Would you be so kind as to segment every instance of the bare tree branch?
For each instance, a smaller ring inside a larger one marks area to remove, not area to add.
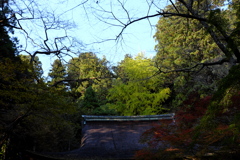
[[[15,26],[10,26],[22,35],[23,35],[25,39],[21,39],[21,44],[25,40],[24,45],[23,43],[23,48],[19,49],[21,53],[26,53],[31,56],[30,63],[34,61],[35,56],[39,54],[51,55],[59,57],[63,57],[60,55],[69,55],[71,58],[71,54],[76,54],[83,45],[78,41],[74,38],[68,35],[67,31],[74,25],[68,21],[60,19],[62,15],[80,6],[85,4],[88,0],[82,2],[76,6],[62,13],[58,14],[54,11],[49,8],[41,8],[40,4],[36,1],[32,0],[20,0],[18,4],[14,1],[10,7],[15,11],[13,15],[17,22]],[[52,34],[55,32],[61,34]]]
[[[101,79],[108,79],[117,78],[117,77],[113,75],[110,77],[94,77],[79,79],[67,79],[61,80],[56,82],[52,85],[49,87],[55,87],[60,84],[66,82],[77,82],[81,84],[82,82],[94,80],[98,80],[99,81]]]
[[[167,74],[165,73],[180,72],[200,72],[204,67],[218,65],[222,65],[224,63],[231,63],[231,59],[230,61],[228,58],[224,58],[220,60],[215,62],[214,62],[198,63],[191,67],[187,68],[173,70],[167,71],[162,71],[161,68],[157,68],[159,69],[158,74],[164,73]],[[198,68],[199,67],[201,68]],[[195,70],[196,69],[198,70]]]
[[[167,12],[162,11],[164,12],[162,12],[158,11],[157,14],[149,15],[133,20],[129,21],[128,23],[124,24],[124,26],[121,30],[119,34],[117,35],[116,40],[121,36],[126,28],[132,24],[143,20],[151,18],[160,16],[167,17],[175,16],[188,18],[192,19],[196,19],[197,20],[206,22],[207,20],[207,19],[195,16],[188,14],[175,13]],[[122,21],[121,24],[123,24]],[[114,18],[116,18],[115,16]]]
[[[116,36],[116,40],[121,36],[126,28],[130,25],[134,23],[142,20],[147,19],[161,15],[158,13],[157,14],[145,16],[131,21],[129,23],[125,24],[123,28],[121,29],[120,33]]]
[[[175,5],[172,0],[170,0],[170,1],[172,5],[175,9],[177,12],[178,13],[180,13],[176,6]]]
[[[198,12],[192,8],[193,2],[193,0],[191,0],[187,2],[183,0],[177,0],[187,9],[188,13],[180,13],[179,9],[177,7],[173,2],[174,1],[170,0],[171,3],[176,12],[161,11],[157,11],[157,13],[156,14],[148,15],[135,19],[130,19],[127,23],[123,24],[122,20],[120,22],[123,26],[119,33],[116,37],[116,40],[120,38],[126,28],[136,22],[142,21],[142,20],[160,16],[165,17],[170,17],[174,16],[192,19],[198,20],[209,33],[215,42],[218,46],[228,58],[233,59],[233,53],[237,59],[237,61],[233,60],[232,62],[240,62],[240,52],[235,41],[227,34],[225,30],[220,27],[217,23],[213,22],[206,17],[204,17],[200,15],[198,15]],[[114,16],[113,18],[118,21],[120,20],[112,13]],[[209,6],[207,6],[206,11],[210,10]],[[121,3],[122,7],[124,7],[125,6]],[[126,13],[126,9],[124,8],[124,9]],[[129,15],[128,13],[128,18],[129,20]],[[231,50],[228,49],[231,48]]]

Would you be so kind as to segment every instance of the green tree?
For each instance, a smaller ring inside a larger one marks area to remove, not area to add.
[[[2,60],[4,58],[16,59],[17,50],[16,43],[17,42],[16,38],[10,38],[9,34],[13,34],[13,27],[15,24],[15,17],[12,17],[13,12],[9,7],[7,4],[8,4],[8,0],[2,1],[4,0],[1,0],[0,3],[0,60]]]
[[[54,151],[65,150],[69,144],[69,142],[75,138],[76,130],[77,126],[74,124],[74,120],[71,116],[75,111],[75,107],[64,93],[47,86],[43,80],[42,76],[41,63],[36,57],[35,61],[29,61],[29,56],[18,56],[17,54],[16,41],[11,40],[9,34],[13,33],[11,28],[14,27],[14,18],[12,12],[8,7],[8,1],[1,1],[0,6],[0,45],[0,107],[1,105],[0,114],[0,159],[20,159],[20,152],[27,150],[46,151],[52,148]]]
[[[154,65],[153,60],[146,58],[145,59],[141,53],[136,58],[132,59],[133,58],[126,57],[119,67],[121,68],[125,75],[123,79],[120,77],[115,80],[113,84],[113,88],[110,88],[108,98],[110,102],[113,102],[108,106],[115,109],[122,115],[142,115],[157,114],[166,112],[169,109],[162,107],[162,103],[170,96],[170,88],[165,88],[161,86],[163,83],[163,79],[158,78],[160,77],[152,76],[157,72],[157,68]],[[127,77],[127,82],[125,77]]]
[[[52,67],[52,68],[48,74],[51,79],[49,83],[49,85],[55,85],[55,87],[56,87],[61,90],[66,90],[66,84],[67,86],[66,82],[62,82],[61,84],[56,85],[55,84],[60,82],[66,79],[67,75],[66,70],[66,65],[65,65],[58,59],[57,59],[53,62]]]
[[[14,86],[10,87],[14,80],[12,79],[17,78],[21,79],[21,75],[18,72],[15,67],[19,67],[20,59],[16,57],[17,50],[16,49],[16,45],[10,38],[9,34],[13,33],[13,28],[8,26],[14,24],[14,18],[9,18],[9,14],[10,16],[12,11],[11,11],[7,5],[8,1],[3,1],[1,0],[0,7],[0,65],[1,69],[0,76],[0,91],[1,95],[0,98],[1,110],[0,112],[1,116],[0,121],[1,119],[0,128],[0,145],[1,153],[4,152],[3,147],[4,145],[6,148],[7,140],[10,131],[6,130],[7,125],[8,124],[3,121],[5,121],[4,116],[7,111],[13,109],[13,105],[17,100],[18,102],[17,95],[13,92],[17,92],[16,88],[18,87]],[[13,93],[10,93],[11,89]]]
[[[160,71],[165,73],[164,77],[165,76],[169,78],[164,83],[172,83],[174,86],[173,90],[174,90],[175,97],[172,104],[173,106],[177,106],[185,100],[190,93],[197,92],[203,97],[207,95],[212,94],[217,89],[216,82],[220,79],[227,75],[229,67],[227,65],[215,66],[209,66],[202,69],[202,65],[194,67],[196,64],[203,63],[209,63],[217,61],[224,57],[224,53],[220,49],[209,34],[208,34],[203,26],[195,19],[189,19],[176,16],[171,16],[169,17],[161,17],[157,25],[157,31],[154,37],[158,43],[155,48],[157,52],[155,59],[156,65]],[[174,5],[176,6],[179,12],[187,12],[186,8],[178,3]],[[166,7],[166,11],[170,13],[174,12],[175,8],[171,5]]]
[[[75,99],[79,101],[80,102],[82,101],[85,95],[86,91],[88,87],[92,87],[92,88],[96,94],[96,96],[98,100],[99,105],[102,105],[106,103],[106,98],[108,90],[111,86],[111,82],[112,74],[108,68],[107,65],[108,62],[105,58],[101,59],[97,57],[94,53],[89,52],[91,53],[86,52],[88,53],[81,53],[78,58],[73,58],[69,63],[67,71],[68,74],[67,79],[68,80],[71,91],[74,95]]]
[[[66,93],[60,91],[49,87],[42,81],[37,82],[33,81],[35,74],[29,71],[29,64],[22,62],[13,62],[10,60],[6,60],[0,63],[1,72],[0,95],[0,102],[1,108],[0,117],[0,136],[1,148],[6,145],[5,157],[9,157],[6,159],[16,159],[19,152],[26,150],[46,151],[51,148],[55,151],[65,148],[74,137],[76,133],[77,126],[74,123],[74,119],[70,116],[75,113],[75,108],[71,101],[71,99],[66,96]],[[67,131],[64,127],[68,128]]]
[[[19,56],[21,60],[22,61],[28,64],[29,64],[29,68],[28,71],[31,72],[32,76],[33,74],[35,78],[33,79],[38,80],[40,80],[41,79],[43,75],[42,62],[40,61],[38,56],[35,56],[33,61],[31,63],[31,56],[27,55],[19,55]]]
[[[91,86],[87,88],[83,98],[81,106],[82,106],[83,110],[84,113],[87,114],[91,114],[93,111],[95,109],[99,107],[100,107],[100,106],[97,99],[95,92],[92,88]]]

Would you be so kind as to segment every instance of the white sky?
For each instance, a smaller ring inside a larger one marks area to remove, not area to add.
[[[38,7],[34,6],[36,8],[44,11],[53,12],[57,15],[61,14],[60,18],[63,20],[74,24],[72,28],[65,30],[68,34],[84,44],[84,47],[79,45],[79,52],[95,52],[99,58],[102,58],[104,54],[109,62],[115,64],[123,59],[125,54],[130,54],[134,56],[140,52],[144,52],[146,56],[151,57],[155,55],[154,47],[155,43],[153,36],[155,33],[154,27],[157,23],[159,17],[151,18],[149,21],[145,20],[129,25],[123,33],[123,37],[117,41],[112,40],[110,41],[104,41],[108,39],[115,39],[122,29],[123,28],[115,25],[120,25],[119,21],[113,20],[112,13],[102,12],[103,10],[112,11],[116,17],[118,17],[121,22],[126,22],[128,16],[117,0],[97,0],[88,0],[86,3],[75,8],[73,8],[85,0],[75,0],[51,0],[47,1],[42,1]],[[124,4],[129,13],[129,17],[133,18],[137,18],[148,15],[148,6],[147,0],[137,0],[139,1],[131,0],[118,0],[125,3]],[[45,39],[42,26],[37,25],[42,21],[32,20],[21,24],[26,27],[29,34],[34,40],[40,44],[42,39]],[[39,56],[43,64],[44,75],[46,77],[52,63],[56,57],[46,55],[44,56]],[[27,45],[27,50],[33,52],[40,47],[36,45],[34,46],[25,42],[24,34],[17,33],[14,35],[20,38],[20,42],[25,48]],[[49,39],[54,39],[54,37],[64,35],[65,31],[63,30],[52,30],[49,33]],[[152,7],[149,14],[156,14],[157,8],[153,6]],[[30,9],[30,4],[23,0],[22,0]],[[65,57],[67,62],[71,57]],[[156,5],[160,7],[160,4]]]

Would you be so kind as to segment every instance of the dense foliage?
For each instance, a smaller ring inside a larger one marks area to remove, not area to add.
[[[192,92],[198,92],[201,96],[205,96],[214,92],[217,88],[216,82],[222,78],[227,75],[229,68],[227,64],[220,65],[216,66],[209,66],[204,68],[203,69],[201,65],[194,67],[196,64],[203,63],[209,63],[217,61],[224,57],[224,54],[214,41],[210,34],[209,35],[203,25],[196,19],[187,18],[183,18],[176,16],[172,16],[168,17],[164,17],[159,19],[157,26],[157,30],[154,37],[158,43],[155,48],[157,52],[157,54],[154,59],[157,67],[161,72],[165,72],[165,76],[169,78],[164,83],[170,83],[174,85],[173,89],[176,96],[171,106],[178,106],[186,99],[188,94]],[[177,6],[179,12],[184,13],[188,10],[180,3],[176,3],[176,8]],[[171,5],[166,7],[166,12],[174,12],[175,8]]]
[[[158,76],[153,76],[157,72],[157,68],[153,66],[155,65],[151,59],[145,58],[140,53],[136,58],[132,58],[126,57],[123,61],[118,67],[124,75],[123,77],[119,76],[119,78],[113,81],[113,87],[109,90],[109,94],[108,98],[112,103],[108,106],[115,109],[122,115],[128,116],[131,115],[145,115],[160,114],[165,112],[170,109],[162,107],[162,103],[170,96],[170,89],[166,87],[166,88],[162,87],[163,80]]]

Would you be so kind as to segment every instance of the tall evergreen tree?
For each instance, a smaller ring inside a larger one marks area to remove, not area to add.
[[[172,105],[177,106],[186,98],[189,93],[197,92],[203,96],[213,93],[217,89],[216,85],[217,81],[227,75],[229,67],[226,65],[205,67],[204,69],[200,68],[203,66],[193,67],[197,64],[202,63],[209,63],[217,61],[224,57],[224,54],[214,41],[210,35],[206,31],[204,27],[195,19],[183,18],[176,16],[170,17],[161,17],[157,25],[157,31],[154,37],[158,43],[155,48],[157,52],[155,59],[156,65],[161,72],[164,72],[166,77],[168,77],[165,83],[172,83],[174,86],[174,92],[175,96],[176,96]],[[179,12],[187,12],[185,7],[176,2],[175,7],[177,7]],[[174,12],[175,8],[171,5],[166,7],[166,11],[170,12]],[[203,12],[200,8],[198,12]]]
[[[23,62],[29,65],[29,70],[27,71],[31,72],[32,76],[33,74],[34,79],[38,81],[42,78],[43,74],[42,63],[39,58],[40,57],[36,56],[35,55],[34,60],[35,61],[31,62],[31,56],[27,55],[19,55],[20,58],[22,62]]]
[[[88,52],[86,53],[81,53],[78,58],[73,58],[73,59],[69,61],[69,63],[67,71],[68,74],[67,79],[70,80],[69,83],[70,88],[72,92],[73,92],[77,95],[77,99],[82,100],[81,95],[82,97],[85,93],[87,88],[91,86],[94,91],[95,91],[100,103],[105,101],[106,100],[107,90],[111,85],[111,79],[112,75],[107,66],[107,61],[105,58],[101,59],[97,57],[94,53]],[[80,81],[83,79],[88,79],[85,81]]]
[[[82,101],[81,107],[83,111],[84,114],[92,114],[94,110],[95,109],[99,107],[100,107],[100,106],[97,99],[95,92],[90,85],[86,90],[85,95],[84,93],[84,97]]]
[[[16,59],[16,54],[17,52],[16,47],[16,43],[11,40],[9,34],[13,34],[13,27],[15,24],[15,17],[11,15],[13,15],[13,11],[11,10],[10,9],[8,5],[8,0],[0,0],[0,60],[2,60],[4,58]]]
[[[62,63],[59,59],[57,59],[53,62],[52,67],[52,68],[49,73],[50,74],[48,74],[51,79],[50,81],[50,85],[53,85],[58,82],[66,79],[67,75],[66,70],[66,66],[63,64]],[[56,85],[57,88],[61,90],[66,90],[67,84],[65,82],[61,82],[63,83]]]

